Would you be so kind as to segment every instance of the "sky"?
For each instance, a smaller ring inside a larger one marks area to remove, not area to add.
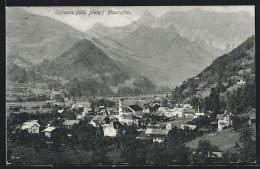
[[[195,8],[199,8],[203,10],[219,12],[235,12],[244,11],[248,13],[254,17],[255,11],[254,6],[120,6],[112,7],[106,6],[107,7],[93,6],[89,7],[89,6],[84,7],[80,6],[73,7],[21,7],[29,12],[40,15],[50,17],[65,23],[72,26],[81,31],[85,31],[89,29],[98,21],[106,26],[113,27],[119,26],[117,27],[128,25],[133,21],[138,19],[144,12],[146,10],[150,11],[155,17],[159,17],[165,13],[171,11],[186,11],[191,10]],[[130,11],[131,15],[107,15],[108,10],[121,11],[125,10]],[[88,15],[90,10],[105,10],[105,15]],[[62,11],[74,11],[74,14],[55,14],[57,10]],[[87,14],[80,15],[76,15],[76,10],[87,10]]]

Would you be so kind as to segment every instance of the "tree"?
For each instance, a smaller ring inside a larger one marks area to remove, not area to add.
[[[162,164],[165,159],[163,159],[162,154],[163,150],[161,145],[158,143],[153,143],[148,152],[147,159],[147,163],[152,164]]]
[[[198,147],[195,152],[195,157],[194,155],[193,161],[196,163],[208,163],[212,162],[213,151],[217,151],[218,149],[218,147],[213,145],[208,141],[210,140],[200,140],[198,144]]]
[[[104,149],[98,151],[94,151],[91,157],[92,162],[95,164],[112,164],[112,161],[107,154],[107,151]]]
[[[252,137],[253,133],[252,129],[248,127],[244,127],[241,132],[239,138],[243,145],[240,155],[240,161],[244,163],[250,163],[255,161],[256,159],[256,145],[255,141],[253,141]]]

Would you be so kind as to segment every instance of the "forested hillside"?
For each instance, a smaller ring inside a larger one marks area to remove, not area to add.
[[[216,115],[216,113],[222,113],[226,110],[236,114],[242,114],[247,112],[251,109],[255,107],[256,102],[255,101],[256,94],[255,81],[255,35],[249,38],[235,49],[228,53],[214,60],[212,64],[199,74],[195,77],[191,78],[186,81],[184,81],[182,85],[176,88],[172,93],[172,99],[171,99],[173,103],[185,102],[189,102],[193,105],[196,106],[200,105],[204,110],[209,111],[213,111],[213,114]]]

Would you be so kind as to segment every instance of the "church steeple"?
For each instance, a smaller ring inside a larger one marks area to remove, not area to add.
[[[123,110],[122,106],[123,104],[121,98],[119,101],[119,116],[123,114]]]

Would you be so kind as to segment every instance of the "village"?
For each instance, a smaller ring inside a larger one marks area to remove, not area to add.
[[[92,102],[75,100],[68,98],[61,99],[59,92],[51,91],[43,105],[35,106],[33,111],[43,113],[47,112],[40,112],[45,108],[54,115],[55,119],[46,121],[45,119],[24,119],[23,123],[12,126],[8,126],[9,132],[15,135],[19,130],[33,136],[40,135],[46,137],[46,143],[50,148],[53,143],[52,135],[60,128],[66,128],[67,138],[78,137],[72,133],[72,129],[77,127],[81,123],[86,123],[97,129],[96,131],[101,130],[103,137],[115,138],[125,133],[128,127],[132,127],[137,131],[135,135],[135,140],[146,141],[152,143],[162,144],[167,137],[170,131],[175,127],[181,130],[197,131],[196,136],[209,135],[216,132],[220,132],[231,126],[232,126],[232,113],[217,114],[215,121],[210,121],[208,126],[197,124],[201,122],[194,119],[210,119],[210,112],[206,112],[200,109],[200,107],[194,107],[190,104],[186,103],[182,103],[173,105],[170,102],[168,93],[160,96],[132,97],[111,97],[106,99],[102,98],[96,99]],[[213,152],[216,162],[220,162],[222,157],[221,150]],[[251,125],[255,123],[255,113],[251,113],[252,115],[248,121],[248,124]],[[18,112],[26,112],[27,107],[17,106],[20,111]],[[19,156],[11,156],[11,159],[16,160],[20,160],[23,156],[17,155]],[[14,111],[16,107],[9,107],[9,111]],[[80,131],[84,133],[85,131]]]

